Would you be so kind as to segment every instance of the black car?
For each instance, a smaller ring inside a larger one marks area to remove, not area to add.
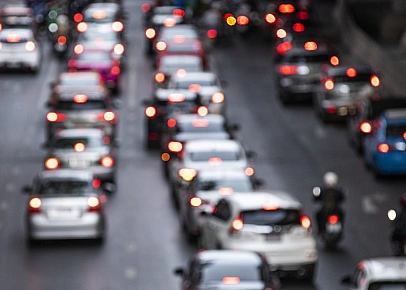
[[[347,131],[349,140],[351,145],[361,154],[362,151],[363,138],[367,135],[371,133],[374,125],[373,121],[383,113],[386,109],[406,108],[406,98],[398,96],[383,97],[378,95],[370,98],[360,100],[356,105],[357,111],[355,115],[348,119],[347,125]]]
[[[243,251],[219,250],[212,250],[208,251],[200,251],[191,258],[187,270],[181,268],[175,269],[175,274],[182,276],[182,285],[181,289],[186,290],[194,290],[213,289],[211,290],[230,289],[271,290],[275,290],[280,288],[280,283],[278,278],[270,273],[267,263],[263,256],[253,252]]]
[[[145,100],[144,105],[146,106],[145,113],[147,119],[146,122],[146,131],[147,136],[146,141],[147,148],[155,147],[160,145],[161,137],[162,133],[167,125],[168,117],[174,114],[181,113],[198,113],[199,108],[204,110],[207,115],[207,107],[204,107],[201,98],[199,94],[188,90],[158,89],[153,94],[152,100]]]

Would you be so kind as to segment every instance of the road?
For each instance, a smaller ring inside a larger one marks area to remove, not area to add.
[[[44,61],[39,75],[21,74],[1,74],[0,79],[1,102],[0,109],[0,220],[0,290],[66,290],[70,289],[93,290],[133,289],[142,290],[180,290],[180,279],[172,274],[174,267],[185,265],[188,259],[196,250],[196,246],[189,244],[183,234],[176,212],[171,203],[168,187],[162,175],[158,152],[147,151],[144,146],[144,124],[142,100],[150,96],[153,67],[150,60],[145,57],[141,18],[141,0],[124,0],[129,16],[127,25],[129,66],[122,80],[122,107],[119,111],[119,137],[121,141],[118,164],[118,190],[107,202],[108,229],[106,242],[101,246],[85,242],[47,242],[30,249],[25,244],[24,211],[27,198],[19,191],[22,186],[30,183],[35,174],[41,170],[45,152],[40,147],[44,141],[45,103],[49,94],[49,84],[66,65],[53,57],[44,43]],[[311,106],[306,104],[284,108],[277,100],[270,45],[253,37],[246,39],[237,38],[234,45],[214,49],[211,54],[213,68],[228,85],[225,92],[228,99],[228,114],[231,121],[241,124],[240,138],[246,147],[257,152],[256,169],[257,175],[265,180],[267,189],[285,190],[297,196],[311,217],[317,209],[311,201],[311,188],[320,184],[323,173],[329,170],[337,172],[348,194],[345,206],[347,218],[344,240],[337,251],[327,251],[319,245],[319,265],[314,285],[304,285],[299,281],[282,281],[283,289],[310,290],[333,290],[346,289],[339,284],[340,276],[352,271],[359,260],[364,258],[391,255],[388,240],[390,226],[385,211],[398,205],[398,200],[406,185],[402,177],[377,182],[365,168],[362,161],[348,145],[344,126],[322,124],[314,114]]]

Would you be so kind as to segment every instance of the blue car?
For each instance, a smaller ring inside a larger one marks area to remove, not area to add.
[[[372,132],[364,138],[363,148],[366,165],[372,169],[377,177],[384,175],[391,175],[406,174],[406,109],[391,109],[383,112],[380,117],[375,120]]]

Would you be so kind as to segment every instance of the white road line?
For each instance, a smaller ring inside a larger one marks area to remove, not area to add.
[[[53,81],[55,80],[57,65],[57,61],[51,61],[50,65],[48,68],[46,75],[42,84],[39,91],[39,97],[37,105],[38,109],[43,109],[47,100],[48,100],[50,92],[49,81],[49,80]],[[43,67],[40,69],[44,69]]]
[[[124,277],[129,280],[134,280],[136,278],[137,274],[137,272],[135,268],[133,267],[127,267],[126,269],[125,267],[124,273]]]
[[[374,214],[378,213],[378,206],[376,205],[375,204],[372,197],[368,196],[364,196],[362,200],[362,208],[364,213],[369,214]]]

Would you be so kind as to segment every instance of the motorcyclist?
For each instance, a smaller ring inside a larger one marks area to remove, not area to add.
[[[317,202],[321,202],[322,206],[316,214],[316,219],[317,221],[319,234],[324,233],[325,229],[325,223],[329,215],[334,214],[338,215],[342,224],[344,220],[344,214],[340,206],[340,204],[344,201],[345,197],[343,189],[338,185],[339,178],[337,174],[333,172],[326,172],[323,177],[323,187],[317,187],[313,189],[314,199]]]
[[[403,248],[404,244],[406,241],[406,192],[401,198],[400,200],[401,208],[394,221],[394,225],[391,239],[395,247],[395,254],[400,256],[403,252]]]

